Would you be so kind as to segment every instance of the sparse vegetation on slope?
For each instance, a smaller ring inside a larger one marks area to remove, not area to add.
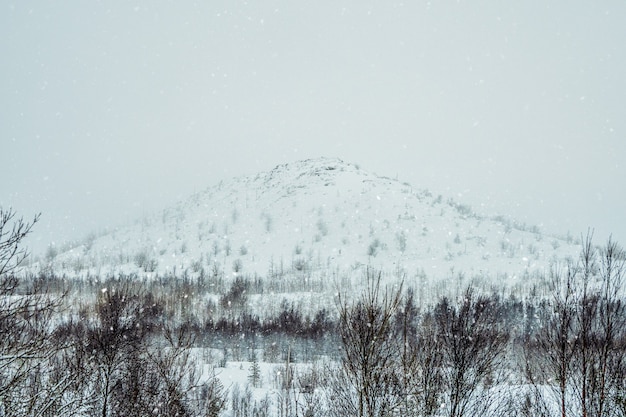
[[[611,240],[601,249],[584,239],[581,257],[574,240],[543,236],[538,229],[501,218],[489,219],[476,214],[469,207],[366,172],[337,160],[322,159],[281,166],[268,173],[224,183],[131,227],[87,239],[86,244],[72,249],[52,247],[44,259],[30,260],[24,269],[18,269],[26,254],[20,243],[36,221],[15,220],[13,211],[2,211],[0,234],[0,349],[0,415],[74,415],[287,416],[402,415],[459,417],[469,415],[577,415],[574,410],[584,410],[584,416],[625,415],[626,335],[623,280],[625,256],[623,250]]]

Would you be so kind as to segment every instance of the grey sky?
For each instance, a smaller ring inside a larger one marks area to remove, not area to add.
[[[38,251],[51,241],[79,238],[92,231],[134,220],[226,178],[267,170],[280,163],[320,156],[336,156],[379,174],[394,177],[460,200],[487,214],[506,213],[551,232],[579,234],[594,226],[599,240],[611,234],[626,244],[626,158],[626,47],[626,1],[411,1],[207,1],[193,2],[148,0],[144,1],[3,1],[0,7],[0,206],[12,206],[21,214],[44,213],[30,244]]]

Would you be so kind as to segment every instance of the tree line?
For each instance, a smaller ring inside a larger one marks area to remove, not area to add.
[[[416,302],[412,287],[405,282],[386,287],[379,271],[365,271],[363,291],[355,296],[338,290],[335,310],[322,309],[311,317],[304,317],[293,303],[284,302],[274,317],[262,317],[247,310],[245,297],[251,284],[244,279],[235,279],[216,302],[225,313],[216,317],[208,310],[198,313],[185,297],[177,293],[174,302],[154,293],[147,284],[126,277],[96,283],[88,297],[67,282],[53,277],[20,278],[17,271],[27,254],[21,244],[39,218],[25,221],[10,210],[0,210],[0,416],[219,416],[229,408],[232,416],[421,416],[518,415],[533,416],[626,416],[626,319],[623,280],[626,257],[621,247],[611,239],[602,247],[593,246],[591,236],[584,238],[579,259],[553,268],[549,275],[551,297],[519,297],[485,292],[470,286],[454,298],[443,297],[425,305]],[[263,361],[281,363],[280,381],[274,398],[255,403],[248,391],[223,386],[194,353],[194,348],[209,346],[222,339],[225,360],[234,357],[235,350],[248,349],[253,387],[262,385],[257,353],[263,353]],[[303,365],[307,340],[325,341],[333,345],[322,364]],[[78,309],[68,306],[68,298],[86,300]],[[277,340],[286,340],[284,351],[272,353]],[[242,338],[249,341],[247,346],[238,346]]]
[[[339,303],[340,321],[338,327],[344,351],[328,404],[332,415],[380,416],[395,415],[431,416],[508,415],[514,413],[529,416],[571,416],[592,417],[626,416],[626,315],[623,283],[626,261],[626,254],[616,242],[610,240],[601,248],[595,248],[589,235],[583,242],[579,259],[551,270],[552,297],[536,301],[501,300],[497,295],[479,294],[469,286],[457,301],[443,297],[435,305],[420,312],[413,302],[412,291],[403,292],[402,287],[382,289],[380,275],[369,270],[367,288],[356,301],[343,300]]]

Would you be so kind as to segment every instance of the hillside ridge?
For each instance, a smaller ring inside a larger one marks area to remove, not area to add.
[[[66,252],[40,262],[40,266],[68,276],[131,274],[149,277],[168,274],[191,276],[212,272],[232,276],[244,274],[266,276],[279,267],[282,273],[306,275],[354,270],[368,265],[395,274],[443,279],[462,271],[470,277],[509,277],[511,283],[538,272],[545,272],[555,260],[576,256],[578,249],[574,242],[542,235],[538,228],[523,229],[503,218],[491,219],[475,213],[469,207],[399,181],[374,174],[337,158],[317,158],[279,165],[269,171],[222,181],[134,224],[88,240]]]

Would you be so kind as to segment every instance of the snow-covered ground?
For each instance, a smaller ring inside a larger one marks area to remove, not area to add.
[[[450,199],[393,179],[379,176],[337,159],[320,158],[278,166],[270,171],[251,176],[222,181],[174,206],[98,237],[94,236],[51,259],[43,259],[33,265],[35,269],[48,267],[60,275],[71,276],[133,274],[143,277],[168,274],[193,276],[221,273],[226,277],[240,275],[267,277],[288,277],[324,281],[342,276],[367,265],[381,270],[390,276],[403,276],[416,286],[448,281],[459,274],[469,278],[494,281],[512,287],[529,285],[528,276],[545,273],[553,261],[576,256],[579,248],[574,240],[543,235],[538,227],[519,225],[507,217],[488,218]]]
[[[261,318],[275,317],[287,306],[292,306],[304,317],[311,318],[322,309],[335,310],[338,291],[347,298],[359,295],[368,271],[380,271],[384,283],[392,284],[401,280],[414,289],[417,302],[433,302],[443,295],[459,295],[468,283],[489,291],[506,289],[509,294],[523,295],[543,285],[546,274],[553,264],[578,257],[580,246],[573,238],[544,235],[538,227],[522,225],[507,217],[487,217],[450,199],[393,179],[379,176],[337,159],[320,158],[287,164],[257,175],[223,181],[177,204],[122,228],[90,238],[65,251],[30,263],[28,272],[48,271],[60,276],[78,278],[104,278],[121,275],[135,275],[140,280],[169,276],[179,279],[207,279],[210,284],[205,294],[194,294],[192,308],[220,310],[220,299],[236,276],[242,276],[252,282],[258,279],[264,288],[246,293],[245,309]],[[257,350],[259,380],[251,381],[253,362],[248,355],[250,347],[244,341],[237,356],[231,348],[211,346],[193,349],[204,379],[215,375],[229,393],[229,413],[233,414],[237,397],[278,412],[285,395],[298,395],[302,390],[284,391],[285,363],[263,357],[268,344]],[[305,360],[289,365],[302,374],[337,360],[319,353],[314,360]],[[510,393],[531,389],[514,383],[495,387]]]

